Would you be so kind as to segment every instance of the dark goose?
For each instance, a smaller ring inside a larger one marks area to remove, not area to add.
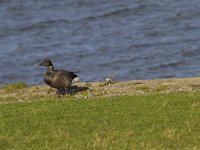
[[[72,81],[76,81],[79,80],[78,76],[73,72],[69,72],[65,70],[61,69],[54,69],[54,67],[51,61],[52,60],[46,59],[42,61],[39,65],[40,66],[46,66],[47,68],[47,70],[44,76],[44,80],[46,84],[53,88],[56,88],[58,90],[58,94],[62,94],[66,94],[66,90],[71,86],[72,82]],[[61,92],[62,90],[62,93]],[[64,90],[64,93],[63,92]]]

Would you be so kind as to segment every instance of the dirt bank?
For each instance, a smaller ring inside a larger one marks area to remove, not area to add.
[[[168,93],[179,92],[196,91],[200,90],[200,78],[171,78],[169,79],[147,80],[135,80],[124,82],[97,82],[79,83],[75,84],[69,91],[68,89],[68,95],[63,96],[65,97],[84,98],[94,98],[114,96],[129,95],[139,95],[159,93]],[[16,89],[9,91],[2,87],[0,89],[0,103],[5,103],[21,101],[32,101],[33,99],[37,100],[38,98],[53,97],[57,97],[55,93],[56,91],[53,89],[45,85],[39,85],[35,86],[30,86],[19,89]]]

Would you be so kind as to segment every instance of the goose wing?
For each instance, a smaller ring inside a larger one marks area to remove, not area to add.
[[[59,86],[67,88],[68,87],[71,85],[73,79],[77,77],[78,77],[75,73],[60,69],[56,70],[55,69],[55,74],[54,79],[55,83],[59,84],[57,85]]]

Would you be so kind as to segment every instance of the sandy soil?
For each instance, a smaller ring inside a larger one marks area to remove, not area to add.
[[[131,95],[139,95],[159,93],[169,93],[178,92],[199,91],[200,89],[200,78],[171,78],[169,79],[147,80],[135,80],[124,82],[117,82],[113,81],[109,82],[98,82],[78,83],[74,85],[73,85],[71,89],[67,91],[67,95],[60,97],[64,97],[85,98],[94,98],[114,96]],[[58,97],[56,94],[56,90],[49,87],[45,85],[38,85],[36,86],[31,86],[24,88],[20,89],[16,89],[13,91],[7,91],[3,88],[0,88],[0,103],[6,103],[23,101],[27,102],[47,97]]]

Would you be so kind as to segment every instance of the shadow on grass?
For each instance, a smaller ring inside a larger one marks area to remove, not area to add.
[[[59,93],[60,95],[64,95],[68,94],[69,95],[73,95],[79,92],[85,91],[89,89],[88,87],[81,87],[75,86],[71,86],[69,89],[65,90],[60,90]],[[58,93],[57,92],[57,94],[58,94]]]

